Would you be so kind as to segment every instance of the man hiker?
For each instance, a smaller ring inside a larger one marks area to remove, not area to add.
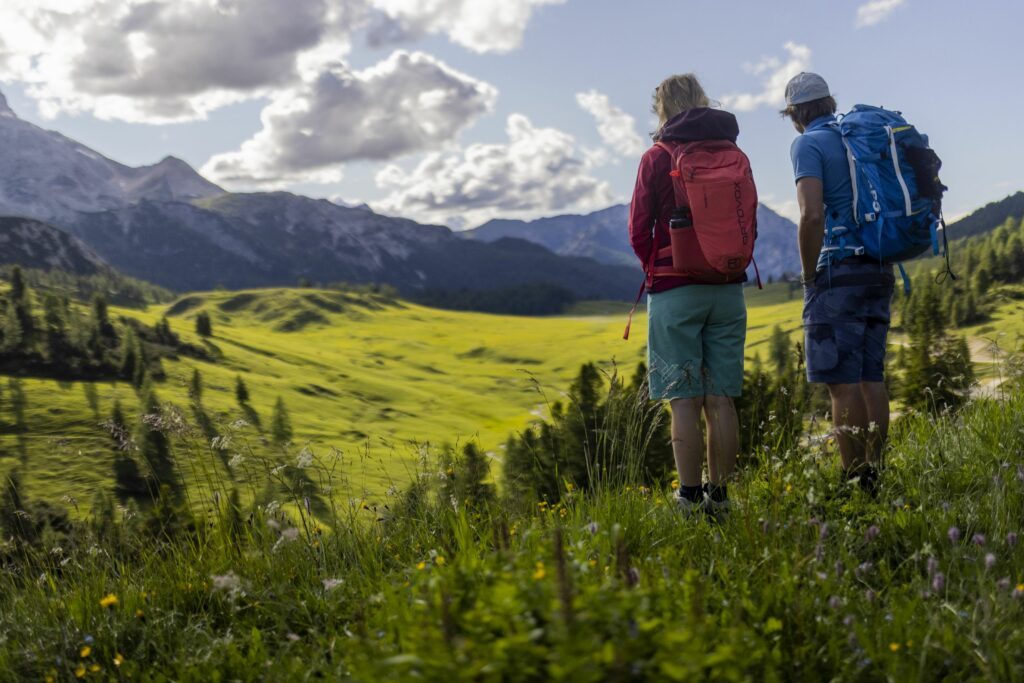
[[[835,118],[837,106],[824,79],[820,75],[803,72],[791,79],[785,89],[786,108],[780,113],[791,120],[800,135],[792,142],[791,153],[800,212],[798,239],[804,291],[803,317],[808,382],[827,384],[831,399],[833,421],[845,477],[858,482],[869,495],[876,491],[879,463],[890,420],[889,398],[884,381],[886,345],[894,280],[892,267],[866,255],[853,241],[839,238],[854,226],[854,190],[850,173],[850,160]]]

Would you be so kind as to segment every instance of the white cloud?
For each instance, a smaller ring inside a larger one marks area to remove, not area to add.
[[[213,179],[231,185],[277,185],[297,181],[331,182],[340,179],[341,163],[357,160],[388,160],[408,153],[436,150],[492,108],[497,92],[492,86],[454,70],[432,56],[418,52],[397,51],[377,65],[355,72],[339,62],[321,72],[316,78],[293,89],[280,92],[262,112],[263,129],[237,150],[212,157],[201,171]]]
[[[38,101],[42,113],[90,111],[101,118],[154,123],[197,119],[224,105],[262,95],[293,83],[297,78],[297,60],[301,54],[331,40],[349,16],[329,7],[326,0],[183,0],[177,2],[129,0],[5,0],[0,7],[0,25],[5,26],[6,58],[0,65],[0,78],[24,82],[29,95]]]
[[[427,34],[444,34],[453,42],[477,52],[507,52],[520,46],[527,25],[539,7],[565,0],[0,0],[0,81],[20,82],[45,117],[64,112],[89,112],[100,118],[153,124],[201,119],[217,109],[239,101],[277,96],[317,77],[326,67],[345,57],[358,33],[374,43],[408,41]]]
[[[506,133],[509,139],[507,144],[474,144],[457,153],[434,153],[429,155],[409,173],[392,164],[379,172],[376,179],[379,187],[392,191],[386,199],[370,204],[378,211],[458,226],[474,225],[499,215],[506,217],[531,218],[557,211],[589,211],[604,207],[614,200],[608,184],[592,177],[587,162],[582,159],[572,136],[555,129],[534,127],[524,115],[514,114],[507,119]]]
[[[873,26],[883,21],[896,9],[905,4],[905,0],[871,0],[857,8],[855,24],[856,28],[861,28]]]
[[[592,115],[596,120],[599,134],[603,142],[617,153],[626,157],[637,157],[643,153],[647,147],[644,140],[636,130],[634,118],[612,104],[606,95],[595,90],[576,94],[576,99],[579,106]]]
[[[406,40],[411,36],[426,33],[445,33],[454,42],[476,52],[508,52],[520,46],[526,27],[535,9],[543,5],[560,4],[566,0],[370,0],[373,6],[381,11],[387,20],[375,26],[370,37],[380,43]]]
[[[792,77],[810,67],[811,59],[811,50],[806,46],[790,41],[783,45],[789,57],[784,62],[776,57],[766,57],[756,64],[746,68],[753,74],[761,77],[761,87],[759,91],[751,93],[741,93],[725,95],[721,99],[723,106],[736,111],[752,111],[761,106],[770,106],[781,107],[785,101],[785,86]]]
[[[760,201],[771,209],[776,213],[796,223],[799,223],[800,215],[798,200],[794,199],[779,200],[772,194],[760,196]]]

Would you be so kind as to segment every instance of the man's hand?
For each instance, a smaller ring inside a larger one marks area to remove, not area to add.
[[[797,180],[797,195],[801,215],[798,228],[798,244],[802,267],[801,282],[812,284],[824,238],[824,210],[822,182],[819,178],[805,177]]]

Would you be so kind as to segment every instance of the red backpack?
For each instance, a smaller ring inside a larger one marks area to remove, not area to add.
[[[637,302],[655,277],[683,276],[708,284],[733,282],[743,274],[752,261],[757,232],[756,213],[758,202],[756,188],[748,158],[735,143],[725,140],[709,140],[690,142],[657,142],[671,157],[671,172],[675,207],[669,227],[671,246],[653,249],[646,271],[645,287],[641,289]],[[656,262],[670,257],[673,265],[657,266]],[[630,325],[628,323],[623,337],[628,339]]]

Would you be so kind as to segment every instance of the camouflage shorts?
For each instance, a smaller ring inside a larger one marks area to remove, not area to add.
[[[805,349],[808,381],[814,383],[843,384],[883,380],[887,338],[890,322],[890,304],[893,291],[894,279],[891,267],[880,268],[878,264],[848,259],[818,272],[813,286],[805,287],[803,321],[805,332]]]

